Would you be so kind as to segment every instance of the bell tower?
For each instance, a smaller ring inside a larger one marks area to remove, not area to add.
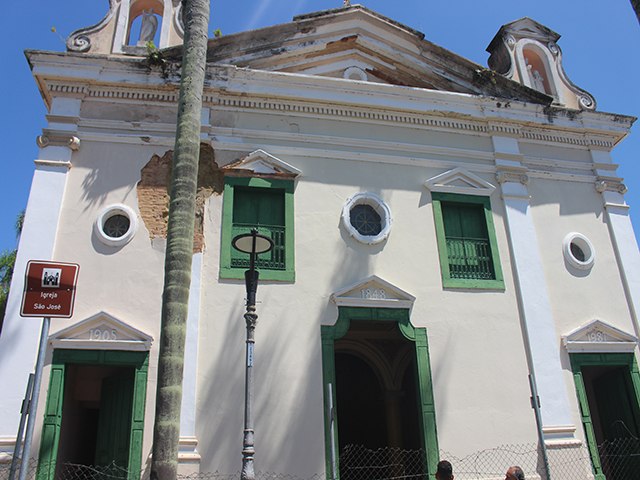
[[[184,34],[184,27],[182,21],[182,5],[181,0],[109,0],[109,10],[103,19],[95,25],[74,31],[67,39],[67,47],[69,51],[134,55],[145,55],[147,42],[153,42],[157,48],[164,48],[182,43]]]
[[[596,102],[592,95],[578,87],[569,80],[562,65],[562,52],[556,42],[561,38],[559,34],[527,17],[521,19],[502,26],[487,48],[490,55],[488,62],[490,68],[504,76],[547,95],[554,99],[553,103],[559,106],[580,110],[595,110]]]

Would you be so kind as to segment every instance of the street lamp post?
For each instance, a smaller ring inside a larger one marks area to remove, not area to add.
[[[253,461],[255,453],[254,442],[254,431],[251,410],[253,383],[252,373],[255,341],[254,336],[258,316],[255,307],[259,273],[255,268],[256,255],[270,251],[273,247],[273,241],[267,237],[259,234],[255,228],[250,233],[239,235],[233,238],[232,245],[237,251],[250,254],[250,262],[249,269],[245,271],[245,282],[247,298],[245,318],[246,324],[246,355],[244,420],[241,480],[255,480],[255,474]]]

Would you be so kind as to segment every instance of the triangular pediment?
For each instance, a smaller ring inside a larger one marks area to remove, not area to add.
[[[287,163],[268,153],[263,150],[257,150],[240,160],[224,167],[227,170],[244,170],[252,172],[256,174],[269,175],[284,175],[294,177],[300,176],[303,173],[298,169]]]
[[[476,175],[462,168],[456,168],[435,176],[426,181],[424,185],[428,189],[433,192],[456,193],[470,195],[489,196],[495,190],[495,186]]]
[[[208,65],[232,65],[243,68],[264,71],[338,78],[346,80],[373,82],[443,91],[501,98],[548,104],[551,99],[518,83],[494,74],[482,66],[426,40],[422,33],[359,5],[296,16],[292,22],[228,35],[209,40],[207,59]],[[182,48],[174,47],[162,52],[167,60],[178,60],[182,54]],[[354,68],[363,73],[354,74]]]
[[[416,298],[398,287],[375,275],[372,275],[354,284],[344,288],[332,294],[331,298],[335,304],[339,306],[362,307],[389,308],[401,308],[410,309]]]
[[[572,331],[562,337],[563,343],[569,353],[592,352],[633,352],[638,342],[637,337],[604,322],[600,320],[594,320]]]
[[[149,350],[153,341],[152,337],[105,312],[101,312],[60,331],[51,336],[49,340],[54,348],[114,350]]]

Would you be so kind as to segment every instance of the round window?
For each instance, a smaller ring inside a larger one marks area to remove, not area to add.
[[[388,237],[391,226],[391,214],[389,208],[380,197],[372,193],[358,193],[348,200],[343,208],[342,217],[342,221],[344,226],[351,236],[360,242],[367,244],[375,244],[384,240]]]
[[[584,270],[590,269],[593,265],[595,260],[595,249],[589,240],[583,235],[579,233],[573,232],[566,236],[563,242],[563,251],[565,258],[569,264],[576,268]]]
[[[350,211],[350,223],[362,236],[374,236],[379,234],[382,229],[382,221],[380,216],[371,205],[365,204],[360,204],[354,206]]]
[[[106,245],[117,247],[122,246],[129,242],[135,234],[137,229],[137,217],[131,208],[125,205],[119,204],[108,206],[103,210],[98,217],[94,225],[94,230],[99,240]]]

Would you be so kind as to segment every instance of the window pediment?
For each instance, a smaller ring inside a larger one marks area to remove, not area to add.
[[[400,308],[411,309],[416,298],[403,290],[375,275],[372,275],[357,283],[344,288],[332,294],[331,299],[338,306],[361,307],[386,308]]]
[[[142,351],[149,350],[153,341],[151,336],[104,312],[97,314],[52,335],[49,340],[54,348],[98,350],[127,350]]]
[[[471,195],[490,196],[496,187],[478,176],[462,168],[455,168],[435,176],[427,180],[424,185],[429,190],[433,192],[449,193],[453,193]]]
[[[238,161],[223,167],[226,170],[243,170],[253,172],[254,174],[269,175],[284,175],[292,177],[298,177],[302,175],[302,171],[272,155],[260,149],[249,154],[249,155]]]
[[[610,325],[600,320],[594,320],[572,331],[562,337],[563,344],[569,353],[595,353],[618,352],[633,352],[638,342],[637,337]]]

